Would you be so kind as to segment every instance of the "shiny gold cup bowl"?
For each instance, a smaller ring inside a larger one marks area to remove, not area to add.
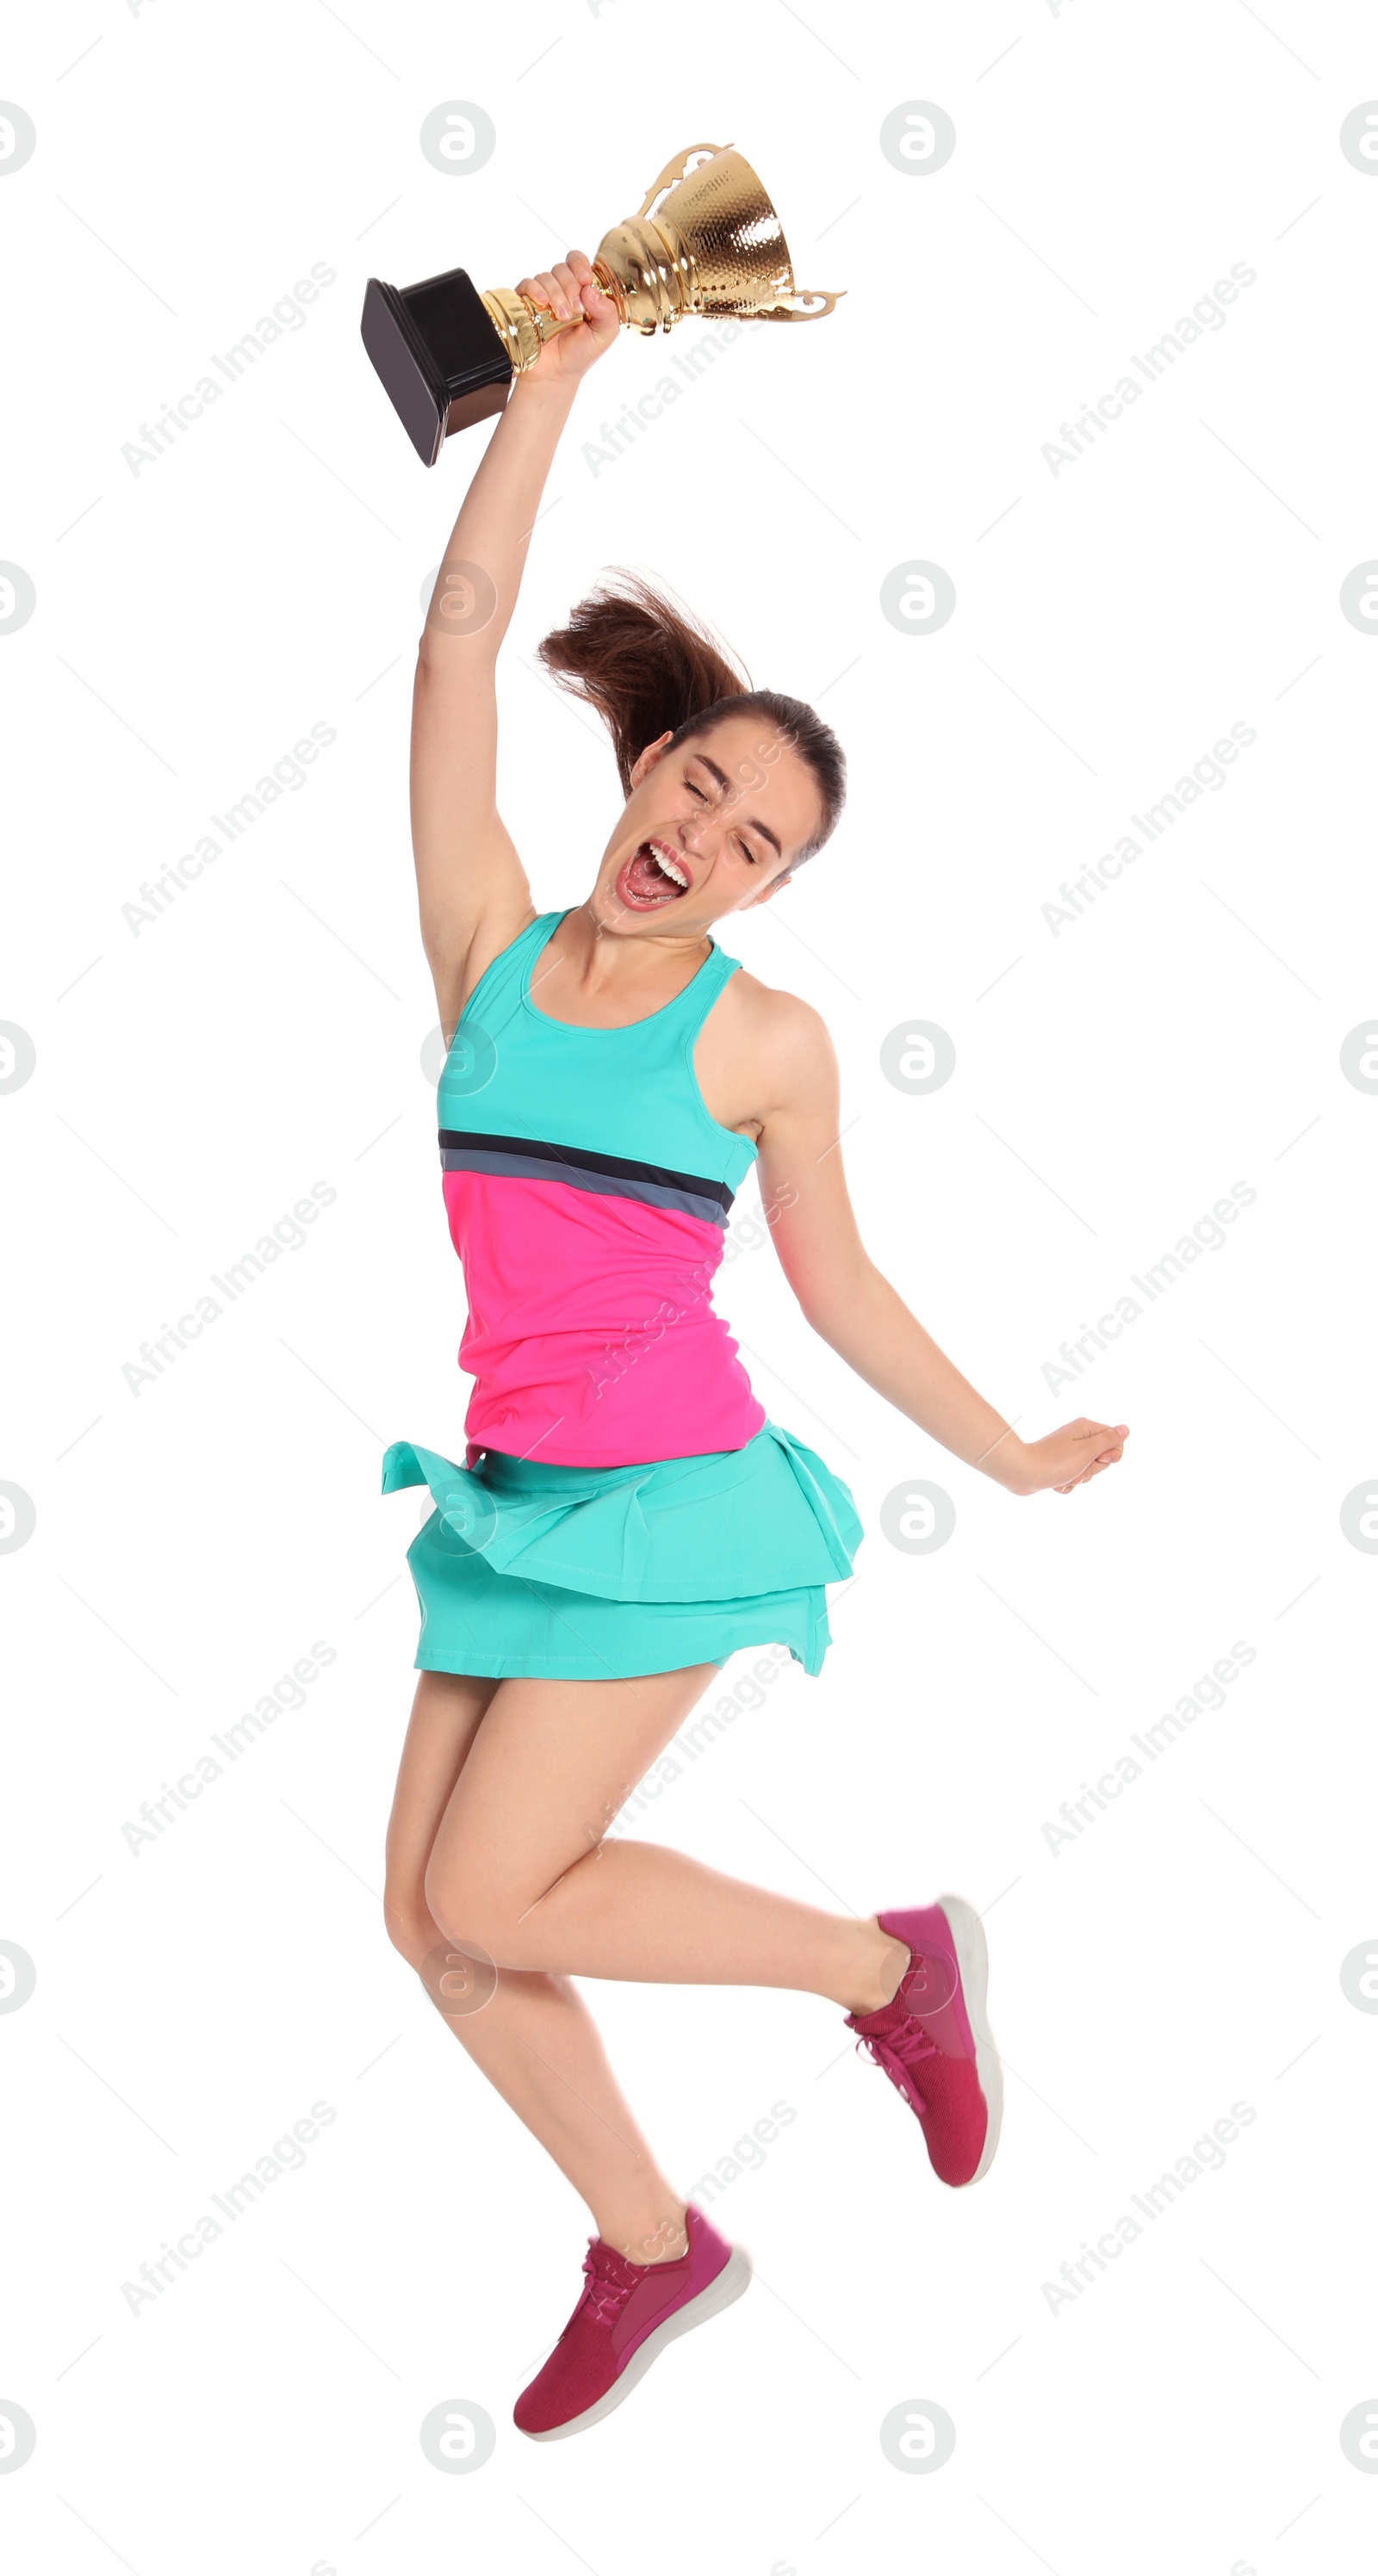
[[[669,330],[690,314],[794,321],[818,318],[834,309],[840,293],[797,289],[781,222],[757,174],[735,149],[703,143],[687,147],[662,169],[636,214],[605,234],[593,262],[594,274],[624,327],[647,335]],[[433,466],[448,435],[502,410],[515,376],[534,365],[546,340],[583,323],[582,312],[563,322],[512,289],[476,290],[466,271],[457,269],[400,290],[374,278],[367,285],[360,330],[369,356],[423,463]]]

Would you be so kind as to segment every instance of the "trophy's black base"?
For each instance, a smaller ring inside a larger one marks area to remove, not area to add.
[[[467,273],[457,269],[400,290],[374,278],[367,282],[360,331],[369,357],[423,464],[435,465],[447,434],[471,425],[504,409],[514,371],[495,327]]]

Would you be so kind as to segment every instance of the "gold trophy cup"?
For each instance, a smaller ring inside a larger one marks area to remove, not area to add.
[[[635,215],[606,233],[593,260],[594,273],[623,327],[647,334],[669,330],[690,314],[791,321],[815,319],[833,310],[840,294],[797,289],[781,223],[755,171],[735,149],[703,143],[687,147],[664,167]],[[360,329],[368,355],[423,464],[434,465],[447,435],[501,411],[515,376],[534,365],[546,340],[583,323],[582,312],[563,322],[512,289],[476,290],[465,270],[457,269],[400,290],[374,278],[367,284]]]

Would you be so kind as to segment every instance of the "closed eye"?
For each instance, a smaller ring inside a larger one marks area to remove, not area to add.
[[[706,805],[710,802],[708,795],[693,778],[686,773],[684,779],[684,783],[700,803]],[[738,852],[752,865],[759,864],[757,856],[740,838],[737,844]]]

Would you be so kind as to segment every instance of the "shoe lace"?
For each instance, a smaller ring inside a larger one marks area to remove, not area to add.
[[[631,2293],[634,2283],[613,2278],[599,2263],[597,2247],[591,2243],[582,2263],[586,2286],[581,2307],[602,2321],[611,2324],[620,2314]]]
[[[939,2049],[922,2022],[910,2012],[904,2020],[885,2032],[862,2033],[855,2044],[858,2051],[865,2049],[899,2090],[905,2091],[902,2067],[917,2081],[917,2069],[923,2061],[940,2055]]]

